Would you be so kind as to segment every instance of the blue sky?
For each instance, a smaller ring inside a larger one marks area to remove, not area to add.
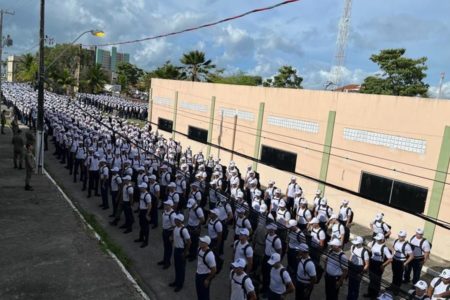
[[[118,51],[131,53],[132,62],[148,70],[160,65],[167,60],[177,63],[183,52],[200,49],[219,66],[231,73],[238,70],[267,77],[274,75],[279,67],[284,64],[293,65],[304,78],[304,86],[308,88],[321,89],[328,78],[336,50],[337,25],[343,9],[343,0],[303,0],[274,10],[253,15],[228,23],[186,34],[120,47]],[[366,76],[377,72],[377,66],[369,60],[370,55],[382,49],[404,47],[409,57],[427,56],[429,69],[426,82],[430,84],[432,93],[436,91],[440,73],[445,72],[450,77],[450,2],[446,0],[353,0],[351,26],[344,73],[344,83],[360,83]],[[147,0],[47,0],[46,23],[46,33],[58,42],[68,42],[84,30],[100,28],[108,34],[101,42],[113,42],[151,36],[213,21],[259,7],[267,6],[279,2],[272,0],[200,0],[182,1],[168,0],[162,1]],[[13,35],[15,46],[7,50],[8,54],[22,53],[37,44],[39,13],[38,0],[0,0],[0,7],[15,10],[16,16],[6,16],[4,32]],[[450,78],[444,83],[444,95],[450,99]],[[100,42],[87,36],[80,41],[84,44]]]

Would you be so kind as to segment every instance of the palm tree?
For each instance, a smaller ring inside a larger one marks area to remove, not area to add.
[[[17,76],[17,80],[19,81],[26,82],[30,82],[34,83],[36,79],[36,74],[38,70],[38,65],[35,56],[30,53],[26,53],[28,54],[23,55],[20,61],[19,66],[19,70]]]
[[[210,74],[210,70],[214,69],[216,66],[213,64],[211,64],[211,60],[205,60],[205,53],[200,51],[194,50],[196,51],[191,51],[187,53],[184,53],[180,61],[184,66],[182,69],[183,70],[179,78],[192,81],[207,81]]]
[[[57,84],[62,87],[65,93],[68,94],[69,90],[75,85],[75,79],[70,72],[68,68],[64,68],[62,72],[59,74],[58,75],[56,81]]]
[[[97,93],[103,90],[104,86],[107,82],[107,77],[103,71],[100,64],[95,64],[87,72],[85,81],[88,88],[90,92],[95,93]]]

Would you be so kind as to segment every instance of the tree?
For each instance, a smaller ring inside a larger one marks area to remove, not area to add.
[[[170,79],[179,79],[180,77],[180,67],[178,67],[172,64],[171,63],[170,61],[166,61],[164,65],[155,69],[154,71],[150,72],[151,76],[151,77],[155,78]]]
[[[122,90],[128,90],[130,86],[131,87],[135,87],[138,82],[144,73],[143,70],[130,63],[120,62],[117,67],[118,81],[121,86],[122,86]]]
[[[211,63],[213,61],[209,60],[205,60],[205,53],[200,51],[194,50],[196,51],[191,51],[187,53],[184,53],[180,61],[184,65],[182,69],[182,73],[180,74],[180,78],[185,80],[196,81],[207,81],[211,71],[217,67]]]
[[[82,80],[82,84],[83,90],[92,93],[98,93],[102,91],[104,87],[104,86],[107,82],[107,77],[102,69],[101,65],[100,64],[96,64],[91,67],[88,70],[84,77],[86,77]]]
[[[75,79],[67,68],[64,68],[61,74],[59,74],[57,79],[56,82],[63,90],[65,94],[69,94],[69,93],[74,85],[76,84],[76,80]]]
[[[426,64],[427,58],[423,57],[416,59],[407,58],[403,56],[407,50],[403,49],[382,49],[379,54],[375,54],[370,57],[370,60],[379,65],[381,71],[381,75],[370,76],[365,79],[361,88],[361,93],[390,95],[403,96],[418,96],[427,97],[427,93],[429,86],[422,81],[426,76],[425,72],[427,68]]]
[[[35,55],[34,55],[30,53],[26,53],[28,54],[23,55],[19,62],[18,67],[17,80],[21,82],[30,82],[34,84],[36,80],[36,75],[38,70],[38,66],[37,61]]]
[[[236,73],[229,76],[222,76],[219,74],[214,74],[210,76],[209,80],[214,83],[219,83],[228,84],[239,85],[258,86],[262,84],[262,77],[260,76],[254,76],[248,75],[241,71]]]
[[[279,67],[278,74],[272,79],[267,79],[263,84],[263,86],[268,87],[289,88],[293,88],[300,89],[302,88],[301,84],[303,80],[303,78],[297,75],[297,70],[291,66],[286,66]]]

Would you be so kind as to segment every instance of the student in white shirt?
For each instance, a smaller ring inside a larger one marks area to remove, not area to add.
[[[431,299],[427,294],[428,285],[424,280],[420,280],[414,285],[414,289],[408,291],[409,295],[410,293],[410,298],[408,299],[415,300],[431,300]]]
[[[420,279],[422,266],[424,265],[430,256],[431,246],[430,242],[423,237],[424,232],[422,228],[417,228],[415,234],[409,241],[413,251],[414,258],[411,262],[407,267],[404,273],[404,281],[402,282],[408,283],[410,280],[411,272],[413,272],[413,278],[412,282],[415,283]]]
[[[352,245],[350,248],[349,270],[348,287],[347,300],[357,300],[359,296],[360,286],[361,281],[363,273],[368,271],[369,267],[369,251],[363,247],[363,237],[357,236],[351,241]]]
[[[243,227],[240,231],[239,240],[236,240],[233,245],[234,251],[234,260],[241,259],[245,260],[247,266],[246,270],[249,274],[252,270],[253,264],[253,249],[249,242],[248,241],[250,233],[248,229]]]
[[[328,243],[331,248],[328,255],[325,259],[325,280],[326,300],[336,300],[338,299],[340,287],[343,285],[344,280],[347,276],[348,272],[348,258],[342,250],[342,244],[340,240],[336,238],[334,238]]]
[[[179,292],[183,287],[185,279],[186,260],[189,250],[191,243],[191,241],[188,229],[184,227],[184,214],[177,214],[175,217],[175,227],[173,231],[174,257],[175,276],[175,280],[168,286],[175,287],[174,291]]]
[[[291,293],[295,291],[294,285],[288,272],[281,263],[281,256],[277,253],[273,253],[267,263],[271,266],[270,275],[270,283],[269,287],[268,300],[281,300],[286,295]]]
[[[405,230],[401,230],[398,234],[398,239],[395,240],[393,245],[392,252],[393,253],[392,270],[393,275],[392,277],[391,290],[395,293],[393,294],[398,294],[402,282],[404,270],[413,259],[414,258],[413,253],[411,246],[406,239],[407,234]]]
[[[195,281],[197,294],[197,298],[203,300],[208,300],[211,298],[209,296],[211,280],[213,279],[217,271],[216,264],[215,256],[213,252],[209,247],[211,240],[209,236],[204,236],[199,238],[199,248],[197,256],[197,268]]]
[[[302,243],[298,247],[298,259],[299,257],[297,268],[295,273],[296,275],[296,300],[309,300],[315,283],[316,283],[317,279],[316,267],[309,255],[309,248],[307,244]]]
[[[439,277],[436,277],[432,280],[428,289],[428,296],[430,296],[432,300],[450,299],[450,269],[444,269],[441,273]]]
[[[250,277],[245,271],[246,263],[245,259],[238,258],[231,264],[232,268],[231,273],[230,271],[231,291],[230,300],[256,300],[255,288]]]

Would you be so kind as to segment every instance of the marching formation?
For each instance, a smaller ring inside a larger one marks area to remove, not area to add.
[[[111,113],[110,97],[82,95],[75,101],[46,92],[45,121],[48,133],[55,145],[54,155],[64,164],[72,180],[79,183],[88,198],[99,197],[99,207],[110,211],[111,225],[120,227],[126,235],[137,231],[135,242],[142,248],[149,247],[149,230],[161,230],[163,250],[159,264],[163,270],[174,265],[176,277],[169,285],[177,292],[184,288],[186,263],[196,261],[195,283],[198,299],[209,299],[210,288],[216,274],[228,271],[231,288],[230,299],[254,299],[258,298],[281,299],[288,294],[295,294],[295,299],[309,299],[316,284],[324,280],[326,299],[339,299],[339,292],[344,281],[348,281],[347,300],[358,299],[362,277],[368,278],[369,286],[364,296],[373,299],[380,297],[383,271],[391,264],[393,275],[388,289],[391,296],[401,293],[402,284],[413,282],[413,288],[409,291],[411,299],[444,299],[450,297],[450,269],[445,269],[439,277],[428,283],[420,279],[422,267],[429,257],[432,245],[423,236],[423,229],[419,228],[410,236],[403,230],[399,231],[392,247],[385,244],[393,229],[385,220],[383,213],[378,213],[369,225],[374,235],[367,245],[361,236],[350,237],[354,213],[348,200],[343,200],[340,207],[331,208],[321,190],[317,190],[315,199],[307,200],[295,176],[284,186],[270,180],[264,190],[258,174],[250,165],[242,172],[233,161],[224,166],[219,159],[199,152],[195,153],[188,147],[184,150],[181,144],[172,139],[166,139],[152,130],[150,124],[140,128],[129,124],[121,118],[112,116],[102,117],[101,110]],[[36,93],[22,85],[7,84],[3,86],[7,105],[14,107],[16,116],[23,115],[25,109],[35,109]],[[232,251],[232,263],[224,264],[225,251]],[[350,250],[344,252],[344,247],[350,243]]]

